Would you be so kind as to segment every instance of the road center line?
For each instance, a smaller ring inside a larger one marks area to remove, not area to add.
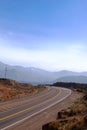
[[[29,103],[34,100],[40,98],[44,97],[44,94],[43,94],[39,96],[38,97],[29,99],[22,101],[22,105],[27,103],[28,102]],[[0,109],[2,109],[7,106],[4,105],[3,106],[2,105]],[[52,89],[49,89],[47,94],[46,95],[51,92],[49,91]],[[7,110],[3,111],[3,112],[7,112],[5,111]],[[12,103],[11,106],[13,105]],[[17,103],[19,103],[18,101]],[[7,108],[8,110],[8,107]],[[15,108],[15,107],[14,106],[14,108]]]
[[[51,107],[62,101],[71,95],[71,94],[72,93],[70,89],[69,92],[66,96],[55,102],[48,106],[44,108],[39,111],[37,111],[37,112],[32,114],[32,115],[26,117],[12,124],[1,129],[1,130],[5,130],[13,126],[23,122],[24,121],[38,114]],[[65,89],[65,88],[64,87],[64,89]]]
[[[60,95],[61,91],[59,88],[59,91],[56,96],[52,97],[52,98],[42,102],[33,106],[29,108],[27,108],[25,109],[10,115],[2,118],[0,118],[0,122],[1,121],[5,120],[11,117],[13,117],[24,112],[29,111],[27,110],[32,110],[40,106],[41,105],[42,105],[51,101],[56,98],[56,97]]]

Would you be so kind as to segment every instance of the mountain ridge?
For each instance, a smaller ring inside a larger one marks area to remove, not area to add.
[[[29,83],[34,84],[45,84],[52,83],[63,80],[64,78],[65,77],[66,77],[65,79],[70,80],[70,78],[71,76],[73,80],[73,75],[75,80],[76,76],[78,78],[78,82],[84,83],[82,82],[84,81],[86,84],[87,80],[86,82],[87,71],[83,72],[79,72],[64,70],[52,72],[46,70],[33,67],[29,67],[17,66],[13,66],[6,64],[5,64],[2,62],[0,62],[0,78],[7,78],[18,81],[19,82]],[[85,77],[85,82],[83,79],[83,76],[85,76],[84,79]],[[81,79],[80,77],[80,80],[78,76],[82,77],[82,81]]]

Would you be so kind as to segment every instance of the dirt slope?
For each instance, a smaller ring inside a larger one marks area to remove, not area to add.
[[[40,88],[39,87],[35,87],[29,84],[27,84],[19,83],[13,80],[5,79],[0,79],[0,102],[7,101],[18,98],[26,96],[37,91],[39,91]]]

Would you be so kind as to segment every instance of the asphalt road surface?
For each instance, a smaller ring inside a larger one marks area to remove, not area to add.
[[[27,119],[32,118],[30,117],[35,116],[39,113],[42,112],[47,109],[56,104],[62,101],[66,98],[71,95],[71,90],[63,88],[49,87],[48,87],[47,91],[45,93],[41,95],[41,94],[34,97],[34,96],[30,99],[29,97],[29,102],[20,106],[16,107],[6,111],[2,112],[0,112],[0,130],[5,130],[11,128],[12,128],[12,126],[16,125],[26,120]]]

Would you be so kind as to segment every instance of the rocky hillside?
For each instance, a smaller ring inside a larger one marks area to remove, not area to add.
[[[42,130],[87,130],[87,92],[83,97],[77,100],[73,105],[73,106],[70,107],[64,110],[62,110],[59,112],[58,113],[57,119],[54,121],[47,124],[43,125]]]
[[[87,92],[87,84],[76,83],[72,82],[57,82],[53,84],[52,85],[52,86],[61,87],[63,87],[71,89],[76,89],[80,90],[80,89],[84,91],[85,89]]]
[[[27,84],[19,83],[13,80],[5,79],[0,79],[0,103],[1,101],[5,101],[12,100],[13,99],[22,97],[28,95],[32,93],[34,93],[41,90],[42,89],[44,88],[42,87],[35,87],[29,84]]]

